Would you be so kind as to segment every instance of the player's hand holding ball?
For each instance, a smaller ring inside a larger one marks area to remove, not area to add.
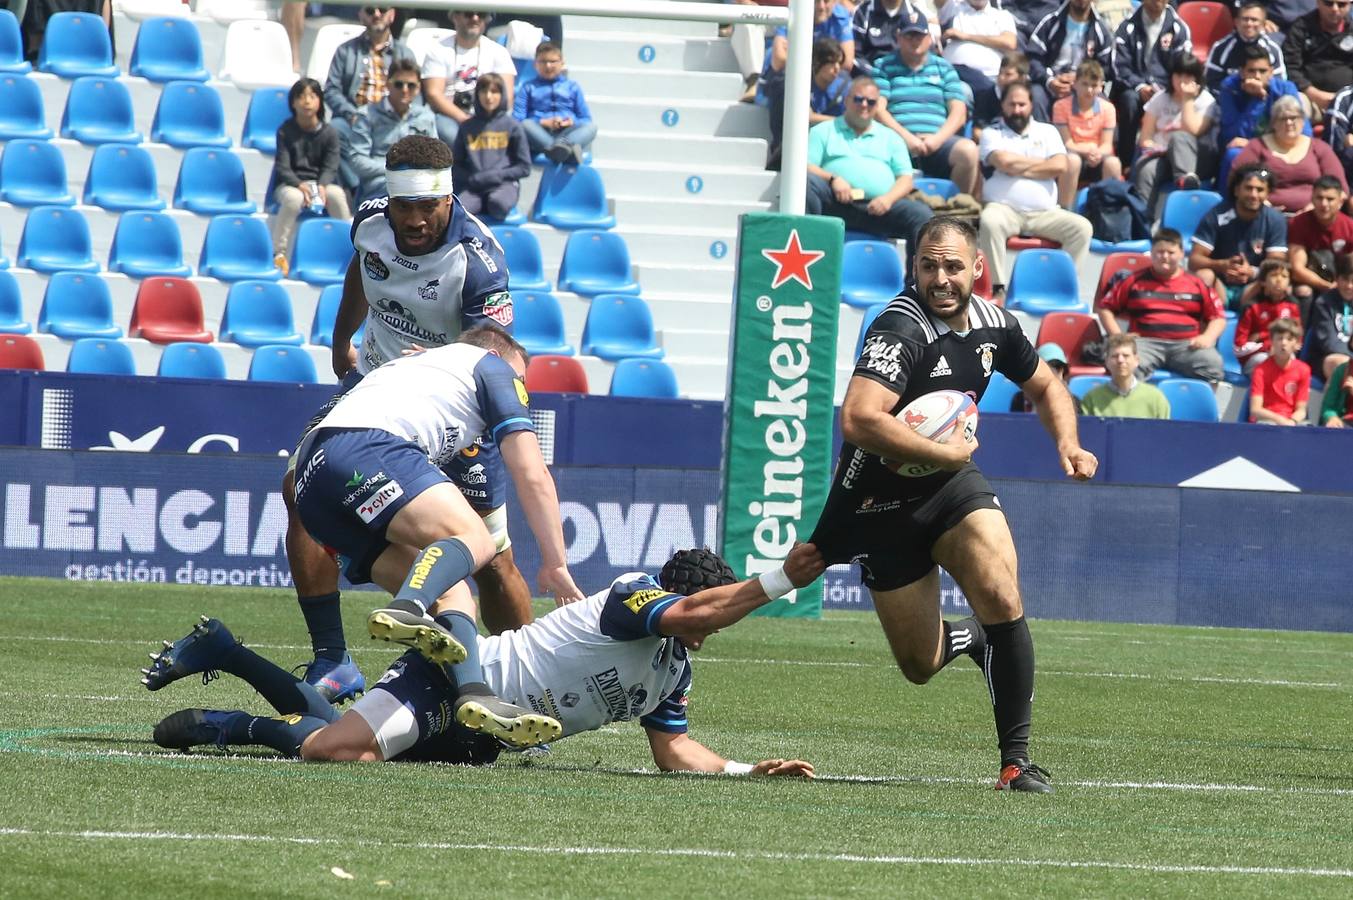
[[[977,407],[970,396],[959,391],[943,390],[926,394],[908,403],[897,415],[897,419],[920,435],[937,443],[930,462],[883,460],[886,467],[904,477],[920,477],[940,471],[958,471],[970,463],[978,445],[976,434],[978,415]]]

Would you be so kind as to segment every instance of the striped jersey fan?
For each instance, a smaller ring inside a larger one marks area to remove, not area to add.
[[[974,441],[978,419],[977,405],[968,394],[953,390],[940,390],[917,397],[898,412],[896,417],[922,436],[938,442],[944,442],[956,428],[961,428],[965,439],[970,443]],[[935,465],[917,462],[901,462],[884,459],[884,465],[903,477],[920,477],[932,474],[940,469]]]

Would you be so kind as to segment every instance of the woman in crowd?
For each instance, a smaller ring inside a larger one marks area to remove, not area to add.
[[[1302,133],[1306,121],[1299,99],[1285,95],[1273,102],[1268,132],[1251,140],[1234,162],[1235,169],[1256,163],[1273,173],[1277,185],[1268,200],[1271,204],[1291,216],[1310,208],[1314,181],[1324,174],[1336,177],[1347,194],[1348,188],[1343,168],[1333,150],[1325,143]]]

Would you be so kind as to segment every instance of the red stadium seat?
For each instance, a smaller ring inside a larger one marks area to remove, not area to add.
[[[0,369],[31,369],[40,371],[45,369],[45,362],[41,347],[33,338],[24,335],[0,334]]]
[[[1043,238],[1022,235],[1012,237],[1007,240],[1007,249],[1012,250],[1045,249],[1061,249],[1062,245],[1059,242]]]
[[[1231,11],[1226,5],[1208,0],[1190,0],[1179,5],[1177,11],[1181,19],[1189,26],[1193,53],[1201,62],[1206,62],[1211,46],[1233,31],[1234,25]]]
[[[1097,307],[1114,275],[1121,270],[1137,271],[1150,265],[1150,256],[1146,253],[1124,252],[1115,252],[1107,256],[1103,264],[1094,299],[1095,306]]]
[[[973,287],[974,293],[983,298],[992,299],[992,292],[993,286],[990,265],[984,254],[979,249],[978,256],[982,263],[983,269],[982,276],[975,280]],[[999,306],[1004,306],[1004,299],[996,300],[991,300]]]
[[[166,344],[183,341],[199,343],[211,343],[214,335],[205,328],[202,300],[196,286],[188,280],[174,277],[154,277],[143,280],[137,295],[129,327],[129,337],[140,337],[157,344]]]
[[[570,357],[551,355],[540,355],[532,358],[528,366],[526,376],[526,385],[528,392],[563,393],[590,393],[586,373],[579,361]]]
[[[1069,373],[1073,377],[1080,375],[1103,375],[1105,370],[1103,366],[1086,364],[1082,358],[1082,349],[1087,342],[1099,340],[1102,334],[1096,316],[1082,313],[1051,312],[1045,315],[1041,321],[1036,344],[1054,343],[1061,347],[1067,356]]]

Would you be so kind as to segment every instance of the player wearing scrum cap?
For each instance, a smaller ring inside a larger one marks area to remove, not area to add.
[[[812,538],[828,564],[858,561],[888,642],[906,679],[921,685],[961,653],[968,653],[985,672],[994,711],[1002,763],[996,788],[1051,793],[1048,773],[1029,761],[1028,746],[1034,683],[1034,652],[1018,586],[1016,553],[1004,513],[989,484],[970,459],[977,445],[966,443],[959,428],[943,443],[922,438],[895,417],[913,399],[938,390],[955,390],[980,399],[996,371],[1020,385],[1053,438],[1065,474],[1082,481],[1095,475],[1096,457],[1079,446],[1074,408],[1069,393],[1038,355],[1013,316],[971,292],[981,270],[973,227],[953,217],[936,217],[924,225],[918,236],[915,285],[890,303],[870,326],[841,410],[843,445],[826,504]],[[955,577],[976,615],[953,623],[940,618],[938,564]],[[883,465],[883,458],[934,465],[939,471],[918,477],[901,477]]]

